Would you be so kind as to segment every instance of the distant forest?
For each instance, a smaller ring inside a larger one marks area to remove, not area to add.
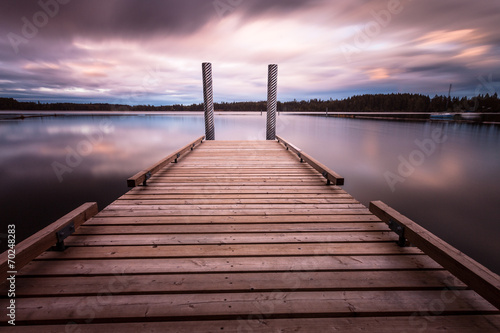
[[[298,101],[278,102],[278,111],[315,111],[346,112],[435,112],[452,111],[456,112],[467,111],[490,112],[500,112],[500,101],[496,93],[492,95],[480,95],[470,99],[466,97],[461,98],[455,97],[436,96],[432,98],[428,96],[417,94],[370,94],[355,96],[340,100],[328,100],[314,99]],[[74,111],[197,111],[203,111],[203,103],[187,105],[178,104],[163,106],[141,105],[130,106],[118,104],[96,103],[81,104],[71,103],[56,103],[20,102],[12,98],[0,98],[0,110]],[[258,102],[230,102],[214,103],[215,111],[265,111],[267,107],[266,101]]]

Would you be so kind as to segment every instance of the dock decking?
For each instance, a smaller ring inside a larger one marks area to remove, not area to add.
[[[422,332],[447,330],[451,332],[498,332],[500,328],[499,310],[416,247],[401,247],[396,244],[398,237],[386,224],[337,185],[325,185],[331,174],[319,172],[308,163],[301,163],[293,146],[288,150],[278,141],[204,141],[179,152],[177,164],[167,159],[147,181],[147,186],[137,186],[81,225],[65,242],[65,251],[46,251],[19,270],[16,279],[16,325],[8,328],[13,331],[40,332],[158,332],[175,331],[198,332],[269,332],[294,331],[321,332],[345,331]],[[0,305],[5,310],[9,300],[1,299]],[[133,182],[140,183],[146,178],[138,176]],[[7,287],[4,282],[2,296]]]

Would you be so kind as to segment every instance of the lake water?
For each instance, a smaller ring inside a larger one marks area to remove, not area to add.
[[[280,114],[278,119],[276,132],[345,177],[345,189],[365,205],[374,199],[383,201],[496,272],[500,274],[500,176],[500,126],[445,123],[422,123],[332,118]],[[2,252],[6,247],[7,224],[15,224],[18,242],[85,202],[97,201],[101,209],[127,191],[126,179],[187,143],[204,134],[204,120],[201,114],[194,115],[56,116],[4,120],[0,121],[0,199],[2,210],[0,230]],[[215,115],[216,140],[250,140],[265,139],[266,115],[258,113],[243,115]]]

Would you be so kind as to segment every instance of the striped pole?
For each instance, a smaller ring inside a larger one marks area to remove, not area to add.
[[[277,99],[277,86],[278,64],[270,64],[268,67],[268,89],[267,112],[267,125],[266,140],[275,140],[276,136],[276,121]]]
[[[213,91],[212,84],[212,68],[211,63],[202,63],[203,81],[204,108],[205,128],[205,134],[206,140],[215,140],[214,119]]]

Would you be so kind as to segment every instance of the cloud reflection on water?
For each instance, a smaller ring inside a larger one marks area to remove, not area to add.
[[[277,117],[278,133],[346,178],[345,189],[364,204],[372,200],[382,200],[437,234],[453,245],[500,272],[499,263],[489,254],[500,253],[498,240],[500,215],[497,209],[500,198],[500,181],[497,176],[500,160],[500,129],[496,127],[439,123],[410,123],[283,115]],[[0,180],[2,187],[0,194],[4,215],[3,224],[17,223],[20,240],[86,201],[97,201],[101,209],[127,191],[126,179],[203,134],[204,122],[202,115],[180,116],[117,116],[113,117],[71,116],[44,117],[0,122]],[[264,139],[266,115],[256,114],[241,116],[215,115],[216,140],[239,140]],[[387,170],[397,173],[399,155],[407,159],[416,148],[415,141],[430,138],[435,129],[441,129],[447,136],[412,174],[396,185],[395,193],[391,192],[383,175]],[[52,167],[54,161],[65,164],[69,148],[77,151],[83,141],[90,141],[93,136],[95,143],[78,165],[71,167],[72,172],[64,173],[60,182]],[[109,122],[108,130],[102,131],[102,121]]]

